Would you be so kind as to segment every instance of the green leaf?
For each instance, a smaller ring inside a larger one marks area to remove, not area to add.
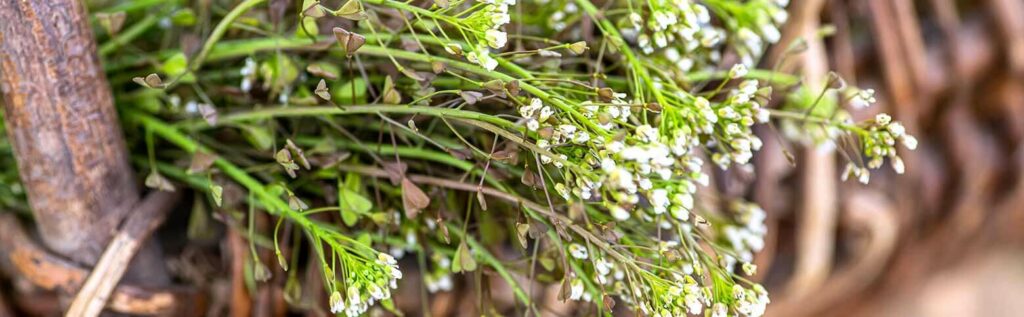
[[[361,215],[365,215],[371,210],[373,205],[371,201],[355,190],[352,189],[347,186],[343,186],[339,181],[339,207],[341,216],[343,221],[347,226],[351,226],[355,225]]]
[[[356,79],[342,83],[338,82],[332,87],[330,89],[332,98],[334,102],[340,105],[359,104],[363,104],[367,102],[367,83],[361,78],[356,78]]]
[[[403,316],[402,312],[396,309],[392,299],[388,298],[381,301],[381,305],[388,311],[397,316]]]
[[[467,244],[463,241],[458,247],[454,256],[451,266],[452,272],[458,273],[459,272],[470,272],[476,270],[477,264]]]
[[[555,264],[554,260],[549,257],[540,257],[539,261],[543,268],[544,268],[548,271],[553,271],[555,268]]]
[[[275,54],[269,59],[263,62],[260,67],[260,74],[264,80],[265,86],[274,94],[280,93],[285,87],[289,85],[297,79],[299,74],[299,70],[291,59],[282,54]]]
[[[161,70],[167,77],[172,79],[177,78],[180,83],[191,83],[195,82],[194,74],[188,73],[188,61],[184,53],[179,52],[179,53],[173,55],[163,62],[161,66]]]
[[[172,15],[171,20],[175,25],[180,26],[190,26],[195,25],[196,21],[197,21],[195,13],[191,8],[186,8],[176,12]]]
[[[372,238],[368,232],[363,232],[357,236],[356,240],[360,243],[368,247],[372,247]]]
[[[300,37],[313,36],[318,36],[318,27],[315,17],[310,17],[301,19],[298,27],[295,32],[296,36]],[[304,0],[302,4],[299,8],[299,10],[305,10],[312,7],[312,10],[319,10],[317,2],[314,0]]]
[[[252,145],[261,150],[269,150],[273,145],[273,136],[268,128],[264,126],[246,125],[242,125],[241,128],[244,136]]]

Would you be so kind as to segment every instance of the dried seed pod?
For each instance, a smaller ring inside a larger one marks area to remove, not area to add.
[[[579,41],[569,45],[567,48],[569,51],[576,55],[579,55],[585,52],[588,48],[587,43],[583,41]]]
[[[331,96],[326,85],[325,79],[321,79],[318,84],[314,92],[317,96],[325,100],[331,100]]]
[[[366,41],[365,37],[361,35],[344,29],[340,27],[334,27],[333,32],[340,46],[345,53],[347,57],[352,57],[356,51],[364,45]]]
[[[390,76],[386,76],[384,86],[382,92],[382,102],[386,104],[400,104],[402,97],[400,93],[396,89],[393,80]]]
[[[337,10],[331,13],[335,15],[347,19],[357,21],[364,20],[368,17],[363,9],[360,4],[359,0],[348,0],[342,7]]]

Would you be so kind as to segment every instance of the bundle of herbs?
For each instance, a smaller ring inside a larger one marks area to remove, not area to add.
[[[770,301],[768,290],[747,278],[757,272],[752,256],[764,247],[765,211],[740,196],[724,194],[712,180],[729,171],[755,172],[751,160],[763,143],[751,130],[756,125],[782,126],[786,134],[840,149],[849,163],[845,174],[867,183],[869,171],[889,159],[898,173],[904,169],[896,147],[914,148],[917,141],[886,115],[855,123],[842,108],[870,106],[874,92],[847,86],[836,75],[810,89],[798,77],[758,67],[768,45],[785,45],[798,54],[801,42],[781,43],[779,29],[787,19],[785,0],[656,0],[647,2],[574,0],[349,0],[344,2],[303,0],[95,2],[92,7],[104,61],[130,142],[148,150],[135,160],[150,187],[161,190],[194,190],[202,194],[201,207],[235,215],[248,233],[252,254],[251,273],[256,282],[266,282],[275,271],[260,261],[258,249],[272,249],[291,289],[308,282],[303,276],[320,276],[330,312],[356,317],[376,308],[396,310],[391,293],[413,269],[428,294],[450,291],[459,279],[501,278],[508,285],[523,313],[542,314],[529,281],[561,285],[563,299],[582,302],[603,315],[615,307],[653,316],[761,316]],[[253,219],[262,212],[276,221],[269,231],[256,228]],[[295,275],[301,268],[318,268],[319,275]]]

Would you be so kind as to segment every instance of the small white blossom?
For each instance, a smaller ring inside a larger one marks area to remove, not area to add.
[[[748,71],[747,67],[745,65],[741,64],[735,64],[730,70],[728,74],[730,78],[734,79],[741,78],[747,75]]]
[[[579,278],[574,278],[570,284],[570,294],[569,299],[576,301],[580,300],[584,293],[584,286],[582,280],[578,279]]]
[[[485,37],[490,47],[497,49],[501,48],[505,46],[507,41],[507,37],[506,32],[494,29],[490,29],[485,32]]]
[[[583,260],[583,259],[587,259],[588,256],[588,252],[586,248],[582,245],[575,243],[571,243],[573,244],[570,244],[568,249],[569,249],[571,255],[575,258]]]

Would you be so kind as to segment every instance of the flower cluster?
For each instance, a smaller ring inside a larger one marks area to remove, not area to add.
[[[751,289],[745,289],[739,284],[734,284],[732,290],[733,308],[737,314],[745,316],[760,316],[764,315],[767,306],[770,302],[767,291],[760,284],[754,284]],[[717,309],[713,310],[714,314],[724,317],[730,315],[727,313],[722,313],[722,305],[716,304]]]
[[[646,54],[651,54],[660,49],[669,60],[677,63],[682,71],[687,71],[694,63],[692,58],[696,57],[693,53],[700,48],[709,49],[719,44],[725,35],[722,30],[711,25],[711,18],[708,8],[702,4],[694,3],[688,0],[658,0],[649,2],[648,10],[641,10],[630,13],[627,18],[627,22],[632,28],[623,29],[624,35],[630,38],[634,37],[639,48]]]
[[[688,0],[658,0],[647,2],[648,6],[628,14],[626,24],[632,27],[622,30],[625,36],[635,40],[641,51],[646,54],[658,52],[682,71],[688,71],[695,65],[717,62],[722,54],[717,49],[722,43],[732,42],[744,65],[753,66],[756,60],[765,49],[766,44],[779,42],[781,35],[778,28],[788,17],[785,8],[789,0],[762,1],[751,1],[735,5],[724,5],[713,2],[703,4]],[[711,12],[715,12],[722,21],[721,26],[712,24]]]
[[[848,99],[849,105],[855,109],[861,109],[866,108],[876,102],[875,96],[875,91],[872,89],[858,89],[853,87],[846,89],[846,94]]]
[[[433,293],[444,291],[450,291],[453,287],[453,281],[451,275],[451,261],[448,257],[438,253],[434,253],[430,258],[433,264],[433,270],[429,272],[425,272],[424,282],[428,292]]]
[[[788,5],[789,0],[762,0],[760,1],[749,1],[740,6],[722,8],[732,12],[736,19],[729,20],[733,23],[726,23],[732,42],[744,65],[753,66],[768,44],[777,43],[781,38],[779,27],[789,18],[785,6]]]
[[[345,261],[346,271],[354,273],[347,275],[345,292],[344,296],[337,288],[329,297],[331,312],[337,314],[344,312],[348,316],[358,316],[366,312],[370,306],[374,305],[378,301],[390,299],[391,295],[391,289],[397,288],[397,280],[402,278],[402,274],[397,265],[397,261],[391,256],[385,253],[378,253],[377,259],[373,261],[362,262],[357,260]]]
[[[718,120],[717,124],[722,127],[723,132],[718,140],[719,150],[712,155],[712,160],[719,166],[724,169],[731,163],[741,164],[747,164],[753,155],[753,151],[759,150],[762,145],[762,141],[752,133],[751,128],[755,123],[765,123],[770,119],[768,110],[761,107],[756,98],[759,89],[757,80],[746,80],[741,83],[738,88],[731,91],[729,96],[722,106],[717,109],[716,113]]]
[[[561,31],[566,28],[568,20],[574,15],[578,13],[578,8],[575,3],[570,1],[563,4],[558,9],[548,16],[548,23],[551,27],[553,29],[557,31]]]
[[[468,60],[490,70],[496,69],[498,62],[491,55],[490,49],[500,49],[506,46],[507,40],[507,35],[501,28],[511,21],[508,11],[510,5],[515,5],[515,0],[484,0],[483,8],[475,11],[460,22],[465,25],[474,36],[476,42],[471,51],[465,54]],[[461,46],[455,43],[451,43],[446,46],[446,51],[459,56],[462,52]]]
[[[862,147],[864,154],[868,158],[867,167],[858,167],[852,162],[848,163],[843,174],[843,180],[851,176],[856,177],[862,183],[869,183],[869,169],[876,169],[881,166],[885,158],[889,158],[893,169],[896,173],[901,174],[905,171],[905,166],[901,157],[897,155],[896,143],[900,143],[909,150],[916,149],[918,142],[916,138],[906,132],[905,127],[898,122],[894,122],[888,114],[877,114],[873,121],[868,122],[861,136],[862,140]]]
[[[733,270],[737,260],[743,261],[743,270],[749,275],[753,275],[756,268],[751,263],[753,259],[753,254],[763,249],[765,244],[764,237],[767,232],[767,228],[765,224],[766,212],[757,205],[752,203],[736,201],[732,203],[731,208],[735,214],[736,223],[723,225],[721,231],[724,239],[738,258],[728,255],[723,256],[723,267],[729,271]]]

